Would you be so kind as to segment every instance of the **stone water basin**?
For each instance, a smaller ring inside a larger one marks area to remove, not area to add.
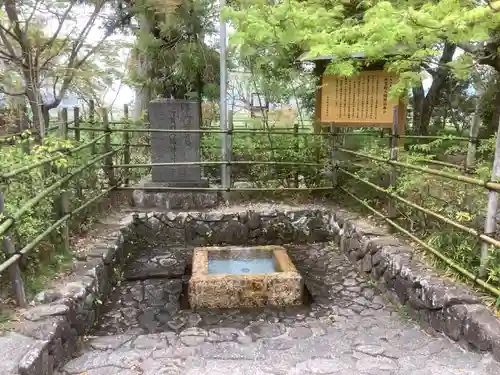
[[[203,247],[195,248],[193,255],[192,273],[188,289],[188,297],[191,308],[223,308],[260,307],[268,305],[281,306],[302,304],[304,289],[303,279],[296,269],[284,248],[280,246],[259,246],[243,247],[230,246],[226,247]]]

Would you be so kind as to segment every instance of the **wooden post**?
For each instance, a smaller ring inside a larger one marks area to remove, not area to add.
[[[73,109],[74,115],[74,128],[75,128],[74,132],[75,140],[76,142],[80,142],[81,137],[80,128],[79,129],[80,123],[80,118],[79,107],[75,106]]]
[[[336,124],[331,124],[330,129],[330,153],[332,173],[332,183],[333,187],[337,187],[338,185],[338,173],[337,166],[338,168],[337,147],[337,134],[338,128],[334,125]]]
[[[124,151],[123,152],[123,164],[130,164],[131,157],[130,152],[130,137],[128,131],[124,131],[123,134]],[[123,176],[124,186],[129,186],[129,181],[130,177],[129,168],[125,167],[123,171]],[[124,117],[126,122],[125,127],[128,128],[129,126],[128,122],[129,118],[129,111],[128,106],[126,103],[124,106]]]
[[[105,133],[104,144],[104,153],[108,153],[112,151],[111,140],[111,130],[110,125],[108,119],[108,115],[107,111],[104,107],[102,111],[103,120],[103,124]],[[114,173],[113,164],[113,155],[108,155],[105,159],[104,170],[108,180],[109,187],[116,186],[116,181]]]
[[[298,134],[299,130],[299,124],[295,122],[294,127],[294,147],[295,156],[296,158],[299,153],[300,149],[300,142]],[[297,168],[298,168],[297,166],[294,172],[294,186],[299,189],[299,172]]]
[[[24,285],[18,261],[9,267],[9,271],[11,279],[11,283],[12,287],[18,306],[23,308],[27,306],[27,302]],[[15,254],[15,248],[10,238],[6,232],[2,237],[2,244],[6,255],[6,259]],[[4,218],[4,199],[3,194],[0,190],[0,217]]]
[[[21,133],[28,129],[27,123],[26,108],[25,106],[19,106],[17,111],[16,118],[16,126]],[[29,154],[31,149],[30,144],[30,135],[28,134],[24,135],[24,133],[21,137],[21,143],[22,149],[25,154]]]
[[[127,122],[128,125],[129,115],[129,109],[128,104],[124,104],[124,116],[125,122]]]
[[[59,136],[67,141],[68,137],[68,112],[67,108],[63,108],[61,112],[61,120],[59,124]]]
[[[95,121],[94,123],[95,115],[95,104],[93,100],[89,100],[89,124],[90,122],[92,128],[95,128]],[[95,155],[96,153],[97,155],[97,147],[95,143],[91,145],[91,154]],[[89,133],[90,135],[90,139],[91,141],[95,139],[95,131],[93,130]]]
[[[393,118],[392,135],[390,141],[390,161],[397,161],[398,157],[399,131],[399,113],[398,106],[395,106],[393,110]],[[392,219],[397,218],[396,201],[397,200],[389,199],[388,206],[388,217]],[[391,169],[389,179],[389,188],[396,186],[397,171],[396,167],[392,166]]]
[[[70,208],[68,188],[68,184],[67,183],[62,186],[61,193],[59,199],[59,207],[58,212],[61,218],[70,212]],[[59,127],[59,131],[60,135],[63,140],[68,140],[68,113],[67,108],[63,108],[61,115],[61,121]],[[63,225],[61,229],[61,233],[63,244],[63,248],[65,252],[70,250],[69,222],[68,219]],[[61,166],[59,170],[61,177],[65,176],[67,172],[67,168],[65,166]]]
[[[481,91],[477,95],[475,110],[473,117],[471,126],[469,132],[469,139],[468,146],[467,155],[464,166],[465,172],[469,174],[474,172],[476,161],[476,153],[477,149],[479,132],[481,123],[480,103],[480,99],[483,94]]]
[[[317,139],[316,140],[314,144],[314,159],[316,164],[320,164],[321,154],[321,149],[323,141],[323,135],[316,135],[318,136],[313,136]],[[315,178],[315,186],[319,186],[320,184],[321,177],[320,173],[318,173]],[[319,127],[319,132],[322,133],[323,131],[323,127]]]

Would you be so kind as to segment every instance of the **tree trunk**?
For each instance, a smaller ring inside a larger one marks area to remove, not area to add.
[[[477,140],[479,133],[481,123],[480,108],[481,102],[481,98],[483,94],[483,90],[479,88],[477,91],[477,100],[475,106],[475,111],[472,122],[469,132],[469,140],[465,167],[467,171],[471,170],[475,167],[477,144]]]
[[[413,126],[414,132],[418,135],[427,135],[429,132],[429,127],[432,115],[435,107],[438,103],[439,99],[439,95],[448,78],[449,70],[446,66],[446,64],[452,61],[456,49],[456,45],[446,42],[444,45],[443,52],[439,61],[437,69],[431,72],[432,78],[432,83],[425,97],[422,86],[413,89],[414,101]]]
[[[27,96],[32,113],[33,119],[33,128],[39,131],[39,136],[40,140],[43,140],[48,124],[48,111],[44,111],[43,100],[39,89],[37,87],[39,86],[30,83],[27,87]]]
[[[132,119],[134,122],[138,122],[142,121],[142,117],[143,113],[147,108],[150,98],[150,88],[146,84],[142,84],[135,87],[135,100],[134,107],[132,115]],[[138,51],[137,62],[137,77],[143,77],[147,76],[149,69],[149,62],[148,57],[144,54]],[[141,15],[139,21],[140,25],[140,29],[144,31],[149,31],[151,28],[150,23],[146,15]]]
[[[143,111],[147,109],[147,106],[150,99],[150,89],[145,85],[140,85],[135,88],[135,99],[134,108],[132,116],[132,121],[137,122],[142,121]],[[140,76],[147,74],[147,62],[145,56],[139,56],[137,70]]]
[[[412,89],[413,97],[412,96],[413,104],[413,111],[412,128],[415,133],[420,135],[425,131],[424,126],[422,122],[422,118],[423,102],[425,101],[425,97],[424,90],[422,85],[419,86]]]

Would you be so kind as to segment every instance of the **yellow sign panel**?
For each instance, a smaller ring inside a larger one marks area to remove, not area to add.
[[[396,75],[383,71],[365,71],[354,77],[323,76],[321,90],[320,119],[321,123],[335,123],[346,126],[373,126],[390,127],[393,123],[393,111],[394,107],[400,104],[398,99],[393,99],[389,100],[388,94],[392,85],[396,84],[398,80]]]

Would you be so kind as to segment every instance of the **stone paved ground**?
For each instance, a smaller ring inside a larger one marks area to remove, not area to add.
[[[288,247],[289,253],[303,277],[314,301],[302,307],[284,309],[205,311],[194,312],[181,306],[185,266],[190,263],[190,250],[181,248],[146,249],[124,274],[126,278],[110,303],[100,325],[88,339],[80,356],[67,363],[60,374],[111,375],[228,375],[279,375],[346,374],[397,375],[500,374],[500,365],[489,356],[465,351],[458,345],[441,336],[433,336],[426,333],[391,306],[365,281],[354,272],[349,262],[335,249],[325,244]]]

